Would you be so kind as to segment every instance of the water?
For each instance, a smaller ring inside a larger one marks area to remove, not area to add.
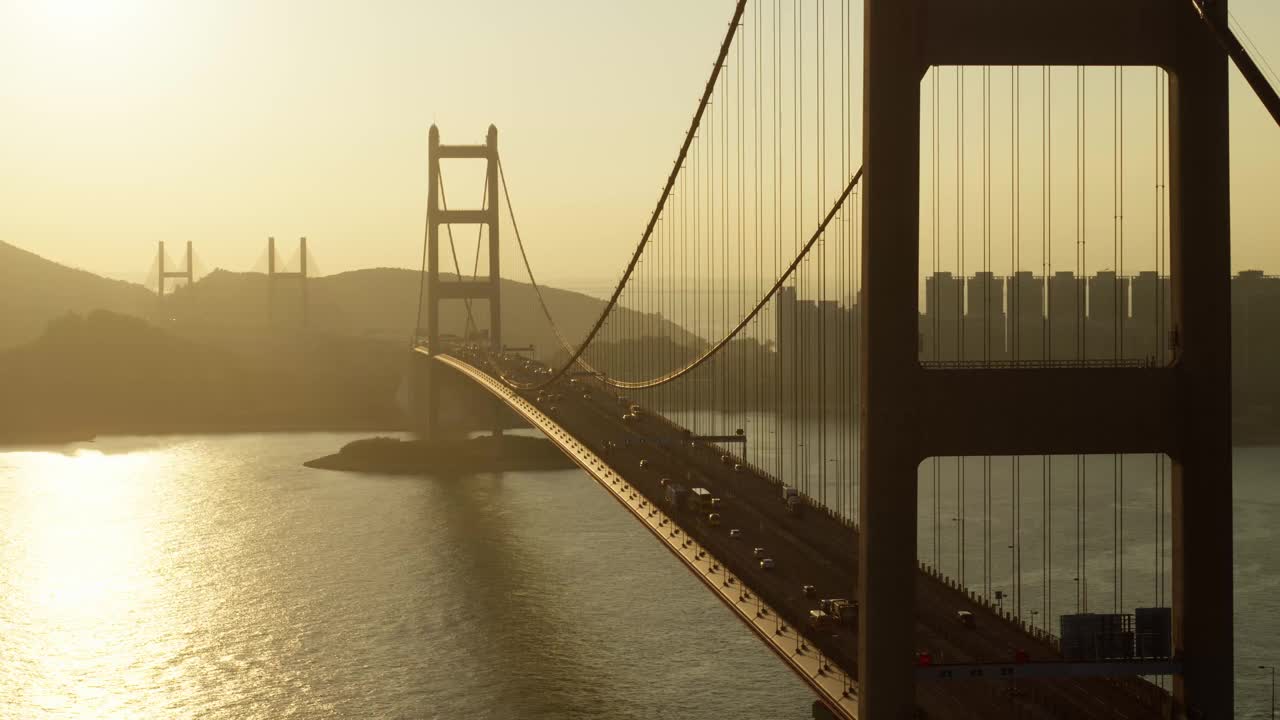
[[[428,718],[807,718],[811,697],[806,689],[610,497],[579,471],[432,479],[350,474],[304,469],[300,462],[329,452],[356,435],[296,434],[108,439],[84,446],[0,453],[0,718],[303,718],[346,717]],[[1255,666],[1280,662],[1280,558],[1274,552],[1280,493],[1271,476],[1280,464],[1280,448],[1236,451],[1237,705],[1241,717],[1265,717],[1269,678]]]
[[[354,435],[304,434],[111,439],[61,451],[0,453],[0,718],[635,718],[808,717],[808,691],[617,503],[579,471],[436,479],[360,475],[304,469],[300,462],[332,451]]]

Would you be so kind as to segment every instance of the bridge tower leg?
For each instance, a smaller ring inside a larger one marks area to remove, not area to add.
[[[308,268],[307,263],[307,237],[301,237],[299,241],[300,267],[298,271],[288,272],[277,270],[277,264],[276,243],[274,237],[269,237],[267,254],[268,262],[268,316],[269,322],[274,323],[276,311],[277,285],[282,280],[296,280],[300,283],[301,303],[301,326],[307,327],[309,322]]]
[[[1175,717],[1232,718],[1233,690],[1230,386],[1230,251],[1227,56],[1201,24],[1190,0],[915,0],[866,0],[864,23],[864,215],[861,412],[860,595],[860,716],[866,720],[911,717],[914,710],[914,649],[917,465],[930,456],[1166,452],[1175,463],[1172,488],[1174,644],[1185,671],[1174,680]],[[1156,368],[923,369],[918,362],[916,340],[919,270],[920,81],[928,67],[964,65],[1158,66],[1170,73],[1170,238],[1175,356],[1172,366]],[[1145,413],[1096,412],[1107,406],[1145,408]],[[1225,21],[1227,0],[1208,6]]]
[[[444,352],[440,329],[440,303],[444,300],[486,300],[489,308],[489,345],[492,352],[501,352],[503,348],[501,324],[498,161],[497,128],[490,124],[484,145],[441,145],[437,126],[431,125],[428,138],[429,164],[427,219],[426,325],[428,353]],[[487,226],[489,275],[484,280],[466,280],[459,276],[450,281],[440,280],[440,226],[451,224],[477,224]],[[477,159],[486,161],[487,206],[479,209],[444,209],[440,202],[440,160],[452,158]],[[442,382],[439,375],[443,370],[438,363],[430,363],[426,374],[425,421],[426,438],[431,439],[440,436],[440,401]],[[494,434],[501,434],[500,422],[495,409]]]
[[[185,279],[188,285],[194,281],[192,244],[191,240],[186,242],[186,251],[185,268],[178,270],[167,270],[165,262],[165,241],[158,241],[158,296],[162,303],[165,296],[166,286],[166,279]]]

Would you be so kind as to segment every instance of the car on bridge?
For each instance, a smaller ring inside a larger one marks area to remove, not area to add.
[[[822,610],[810,610],[809,615],[809,626],[817,630],[821,630],[829,628],[832,624],[832,617]]]
[[[956,612],[956,620],[964,627],[972,629],[976,629],[976,622],[974,614],[970,611],[965,610],[961,610]]]
[[[759,562],[759,566],[761,570],[770,570],[774,569],[775,565],[774,560],[770,558],[762,558]]]

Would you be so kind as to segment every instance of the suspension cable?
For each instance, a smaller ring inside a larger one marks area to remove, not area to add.
[[[649,242],[683,165],[687,154],[711,97],[742,18],[747,0],[738,0],[727,32],[720,48],[710,76],[674,164],[641,238],[609,300],[586,336],[570,355],[563,365],[544,380],[531,383],[516,382],[504,375],[499,375],[502,382],[513,388],[523,390],[534,390],[544,388],[559,380],[570,368],[577,364],[598,333],[617,304],[641,257]]]
[[[569,364],[576,364],[596,376],[607,385],[621,389],[645,389],[654,388],[680,378],[699,367],[728,344],[756,317],[796,270],[812,248],[825,233],[826,229],[862,178],[863,169],[859,168],[809,239],[791,263],[749,313],[745,316],[717,342],[683,367],[660,376],[646,380],[632,381],[617,380],[596,369],[580,356],[569,359]],[[567,350],[572,347],[563,336],[553,318],[533,274],[510,202],[508,189],[502,164],[498,161],[499,173],[518,248],[541,308],[559,341]],[[526,390],[540,389],[558,376],[553,374],[552,380],[539,383],[519,383],[502,375],[503,382],[517,389]]]

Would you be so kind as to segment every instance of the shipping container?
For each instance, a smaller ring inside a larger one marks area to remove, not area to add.
[[[1166,607],[1157,607],[1153,608],[1136,608],[1135,613],[1135,631],[1138,657],[1149,658],[1168,658],[1171,654],[1171,609]]]
[[[1061,638],[1061,651],[1067,659],[1083,660],[1124,659],[1133,657],[1134,647],[1133,616],[1124,614],[1109,614],[1082,613],[1060,616]]]

